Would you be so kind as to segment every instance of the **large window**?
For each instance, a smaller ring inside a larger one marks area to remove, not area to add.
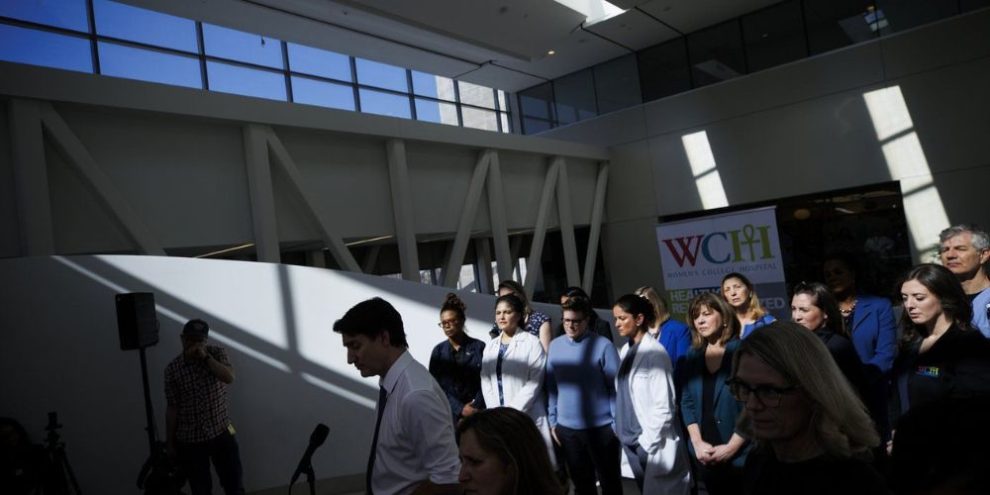
[[[63,69],[352,111],[501,132],[510,132],[506,94],[496,89],[342,54],[334,51],[297,44],[267,36],[165,14],[110,0],[0,0],[0,60]]]

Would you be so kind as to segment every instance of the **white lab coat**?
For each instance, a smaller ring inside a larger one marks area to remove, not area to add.
[[[643,490],[644,495],[659,494],[679,495],[690,493],[689,459],[681,438],[677,421],[677,405],[670,358],[661,344],[647,334],[643,338],[635,355],[629,374],[629,390],[636,418],[642,430],[638,440],[640,445],[648,454]],[[620,351],[620,359],[625,357],[630,347],[627,342]]]
[[[556,463],[551,440],[543,385],[544,379],[546,355],[538,338],[520,328],[511,339],[504,355],[502,365],[502,381],[504,405],[528,414],[533,420],[544,439],[547,446],[551,462],[556,468]],[[482,358],[481,379],[481,388],[486,407],[491,408],[502,406],[499,400],[498,384],[496,372],[501,336],[500,334],[486,344]]]

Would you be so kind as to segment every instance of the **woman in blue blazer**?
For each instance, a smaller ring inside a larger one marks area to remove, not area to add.
[[[742,470],[748,448],[746,439],[736,431],[736,421],[743,407],[733,398],[727,383],[731,372],[732,356],[739,345],[740,324],[732,307],[718,295],[707,293],[698,296],[690,304],[688,313],[692,340],[692,346],[678,371],[680,388],[680,411],[690,439],[689,448],[698,476],[705,484],[707,491],[713,495],[734,494],[742,493]]]
[[[864,294],[857,291],[855,258],[847,255],[837,254],[826,258],[823,267],[825,283],[838,302],[843,321],[862,364],[867,395],[864,400],[883,440],[889,440],[889,424],[886,408],[892,369],[897,350],[897,331],[891,303],[885,298]]]

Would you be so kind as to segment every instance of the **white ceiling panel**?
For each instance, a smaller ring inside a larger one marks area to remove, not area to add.
[[[501,89],[505,91],[514,92],[545,82],[547,79],[536,77],[532,75],[507,68],[491,64],[486,64],[477,69],[460,75],[458,79],[469,82],[495,88]]]
[[[385,0],[338,0],[378,15],[422,28],[447,37],[460,40],[522,60],[538,58],[569,32],[585,20],[583,15],[554,1],[510,0],[501,0],[494,2],[490,0],[429,0],[407,1]]]
[[[555,78],[628,53],[626,49],[598,37],[591,33],[578,30],[566,38],[561,40],[553,46],[554,55],[546,55],[542,59],[527,63],[508,61],[499,64],[544,78]]]
[[[633,9],[585,28],[634,50],[638,50],[664,42],[679,36],[677,32],[640,11]]]
[[[547,78],[555,78],[673,38],[779,2],[775,0],[615,0],[611,1],[628,11],[582,29],[585,20],[581,14],[552,0],[207,0],[185,1],[161,0],[119,0],[137,6],[404,67],[509,90],[532,86]]]

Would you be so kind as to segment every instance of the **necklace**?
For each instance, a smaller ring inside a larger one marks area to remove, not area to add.
[[[854,298],[851,304],[847,309],[840,304],[840,312],[843,317],[847,317],[851,315],[855,309],[857,302]]]

